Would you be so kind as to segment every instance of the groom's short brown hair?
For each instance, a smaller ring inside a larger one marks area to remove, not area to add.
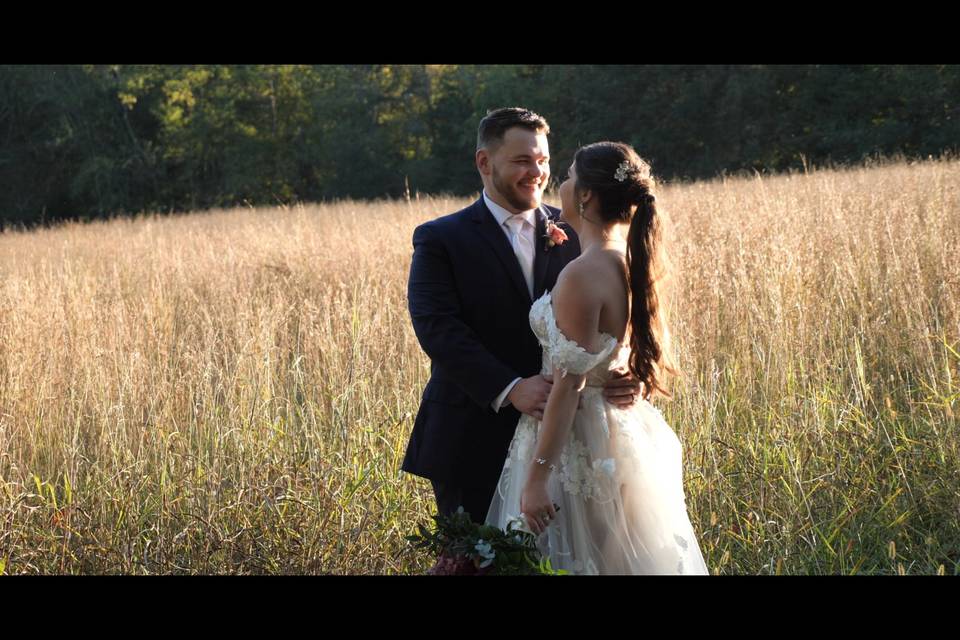
[[[477,150],[484,148],[491,149],[503,140],[506,131],[513,127],[521,127],[537,133],[549,134],[550,130],[547,122],[542,116],[528,109],[517,107],[509,107],[489,111],[481,121],[478,129]]]

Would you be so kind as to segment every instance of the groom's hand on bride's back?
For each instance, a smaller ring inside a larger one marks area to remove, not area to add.
[[[530,415],[538,420],[542,420],[549,394],[552,387],[552,376],[542,375],[537,375],[521,380],[513,387],[507,397],[512,406],[522,413]]]
[[[627,408],[633,405],[640,396],[641,382],[628,370],[616,370],[610,380],[605,384],[603,393],[606,400],[612,404],[622,408]]]

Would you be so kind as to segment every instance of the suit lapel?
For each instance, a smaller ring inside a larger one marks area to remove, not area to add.
[[[497,223],[496,219],[486,206],[482,198],[475,204],[474,221],[478,226],[479,235],[488,243],[497,257],[504,267],[510,279],[519,293],[526,302],[531,302],[527,285],[516,256],[504,232]]]
[[[534,293],[535,299],[539,299],[544,293],[544,287],[547,269],[552,253],[546,246],[546,223],[548,218],[542,205],[536,212],[536,227],[534,271]]]

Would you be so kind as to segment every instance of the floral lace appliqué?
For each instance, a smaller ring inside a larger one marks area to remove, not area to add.
[[[528,461],[532,459],[534,448],[536,444],[536,429],[525,414],[519,422],[504,465],[504,469],[510,469],[514,460],[521,460]]]
[[[600,352],[595,354],[589,352],[574,341],[567,338],[558,328],[552,309],[550,292],[546,292],[542,297],[535,302],[530,311],[530,325],[544,349],[551,365],[559,369],[563,378],[570,372],[578,375],[585,374],[605,360],[618,345],[616,338],[607,334],[602,334],[606,341]]]
[[[558,470],[560,480],[564,489],[573,495],[602,500],[610,497],[604,489],[609,486],[616,470],[616,463],[613,458],[597,459],[591,461],[589,452],[585,445],[575,438],[571,438],[561,454],[560,466]]]

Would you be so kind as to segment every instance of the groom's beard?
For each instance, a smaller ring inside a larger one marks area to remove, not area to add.
[[[495,188],[507,201],[511,206],[521,211],[526,211],[534,209],[540,206],[542,195],[542,188],[538,187],[532,197],[519,192],[514,184],[508,182],[502,179],[495,165],[492,168],[492,181]]]

